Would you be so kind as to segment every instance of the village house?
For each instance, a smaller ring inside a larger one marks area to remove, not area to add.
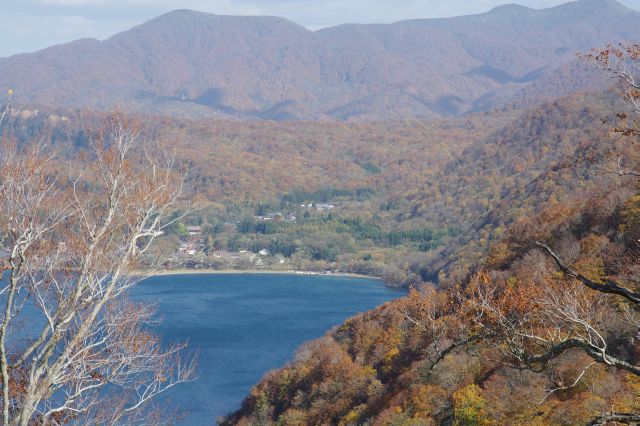
[[[326,203],[319,203],[321,204],[317,204],[316,207],[317,211],[321,211],[332,210],[336,207],[332,204]]]
[[[188,235],[193,237],[196,236],[201,236],[202,234],[202,227],[200,226],[187,226],[187,229]]]
[[[184,243],[179,246],[179,252],[189,255],[195,255],[197,251],[195,246],[193,245],[195,244],[188,243]]]

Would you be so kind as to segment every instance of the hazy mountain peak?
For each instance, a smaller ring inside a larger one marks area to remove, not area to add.
[[[615,0],[576,0],[574,1],[557,6],[547,10],[562,9],[578,9],[584,12],[598,13],[605,12],[611,12],[636,13],[636,11],[632,10]]]
[[[590,13],[615,12],[636,12],[615,0],[575,0],[547,9],[537,10],[515,3],[501,5],[492,9],[488,14],[507,17],[518,16],[538,12],[542,12],[546,13],[550,11],[557,14],[557,11],[570,11],[579,10],[581,14]]]
[[[512,4],[507,4],[498,6],[492,9],[488,14],[513,15],[517,15],[525,13],[529,13],[533,11],[533,9],[514,3],[510,3]]]
[[[216,19],[218,15],[186,9],[178,9],[166,13],[141,24],[137,28],[143,27],[162,26],[175,26],[189,24],[187,25],[192,25]]]
[[[216,14],[207,12],[203,12],[190,9],[178,9],[171,11],[157,17],[153,20],[171,19],[176,18],[182,18],[203,17],[208,17],[217,16]]]
[[[589,7],[604,8],[628,9],[628,8],[616,0],[577,0],[573,3],[581,4],[580,5]]]
[[[157,24],[170,25],[188,25],[219,24],[224,23],[232,25],[236,23],[258,23],[274,25],[281,25],[304,28],[298,24],[282,17],[262,15],[257,16],[249,15],[221,15],[187,9],[178,9],[166,13],[141,25],[144,26]]]
[[[248,39],[264,39],[270,37],[282,39],[302,37],[312,34],[309,30],[295,23],[284,18],[268,16],[239,16],[214,14],[186,9],[179,9],[164,14],[124,32],[117,34],[107,41],[111,43],[124,43],[128,45],[143,43],[148,46],[157,46],[164,50],[168,48],[175,47],[183,53],[208,54],[207,49],[211,47],[213,42],[227,43],[230,50],[235,43]],[[144,55],[155,53],[151,50]],[[167,60],[176,60],[176,58],[167,58]]]

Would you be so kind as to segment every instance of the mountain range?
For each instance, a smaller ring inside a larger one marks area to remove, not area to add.
[[[217,117],[280,120],[356,120],[371,121],[408,117],[454,116],[513,104],[538,102],[577,90],[586,90],[602,82],[575,55],[607,44],[640,39],[640,13],[611,0],[580,0],[540,11],[516,5],[500,6],[485,14],[443,19],[411,20],[390,24],[344,25],[313,31],[281,18],[221,16],[186,10],[173,11],[103,41],[84,39],[35,52],[0,59],[0,87],[12,87],[17,104],[108,110],[117,105],[130,112],[169,115],[187,118]]]

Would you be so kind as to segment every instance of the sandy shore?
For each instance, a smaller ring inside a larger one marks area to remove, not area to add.
[[[209,274],[268,274],[301,275],[346,277],[353,278],[363,278],[375,280],[381,280],[381,278],[377,277],[351,273],[325,273],[306,271],[284,270],[239,270],[227,269],[223,270],[203,269],[174,269],[170,270],[146,271],[140,271],[140,275],[161,276],[184,275]]]

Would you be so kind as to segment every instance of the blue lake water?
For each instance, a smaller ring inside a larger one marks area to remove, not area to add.
[[[215,424],[216,418],[237,409],[253,385],[257,383],[265,373],[286,363],[303,342],[320,337],[349,317],[377,306],[389,300],[403,296],[404,292],[387,287],[381,281],[343,277],[267,274],[214,274],[161,276],[148,279],[132,290],[131,299],[139,301],[148,301],[157,305],[162,322],[156,330],[166,342],[189,340],[189,349],[198,352],[198,380],[169,390],[168,396],[172,403],[189,412],[184,425],[200,425]]]

